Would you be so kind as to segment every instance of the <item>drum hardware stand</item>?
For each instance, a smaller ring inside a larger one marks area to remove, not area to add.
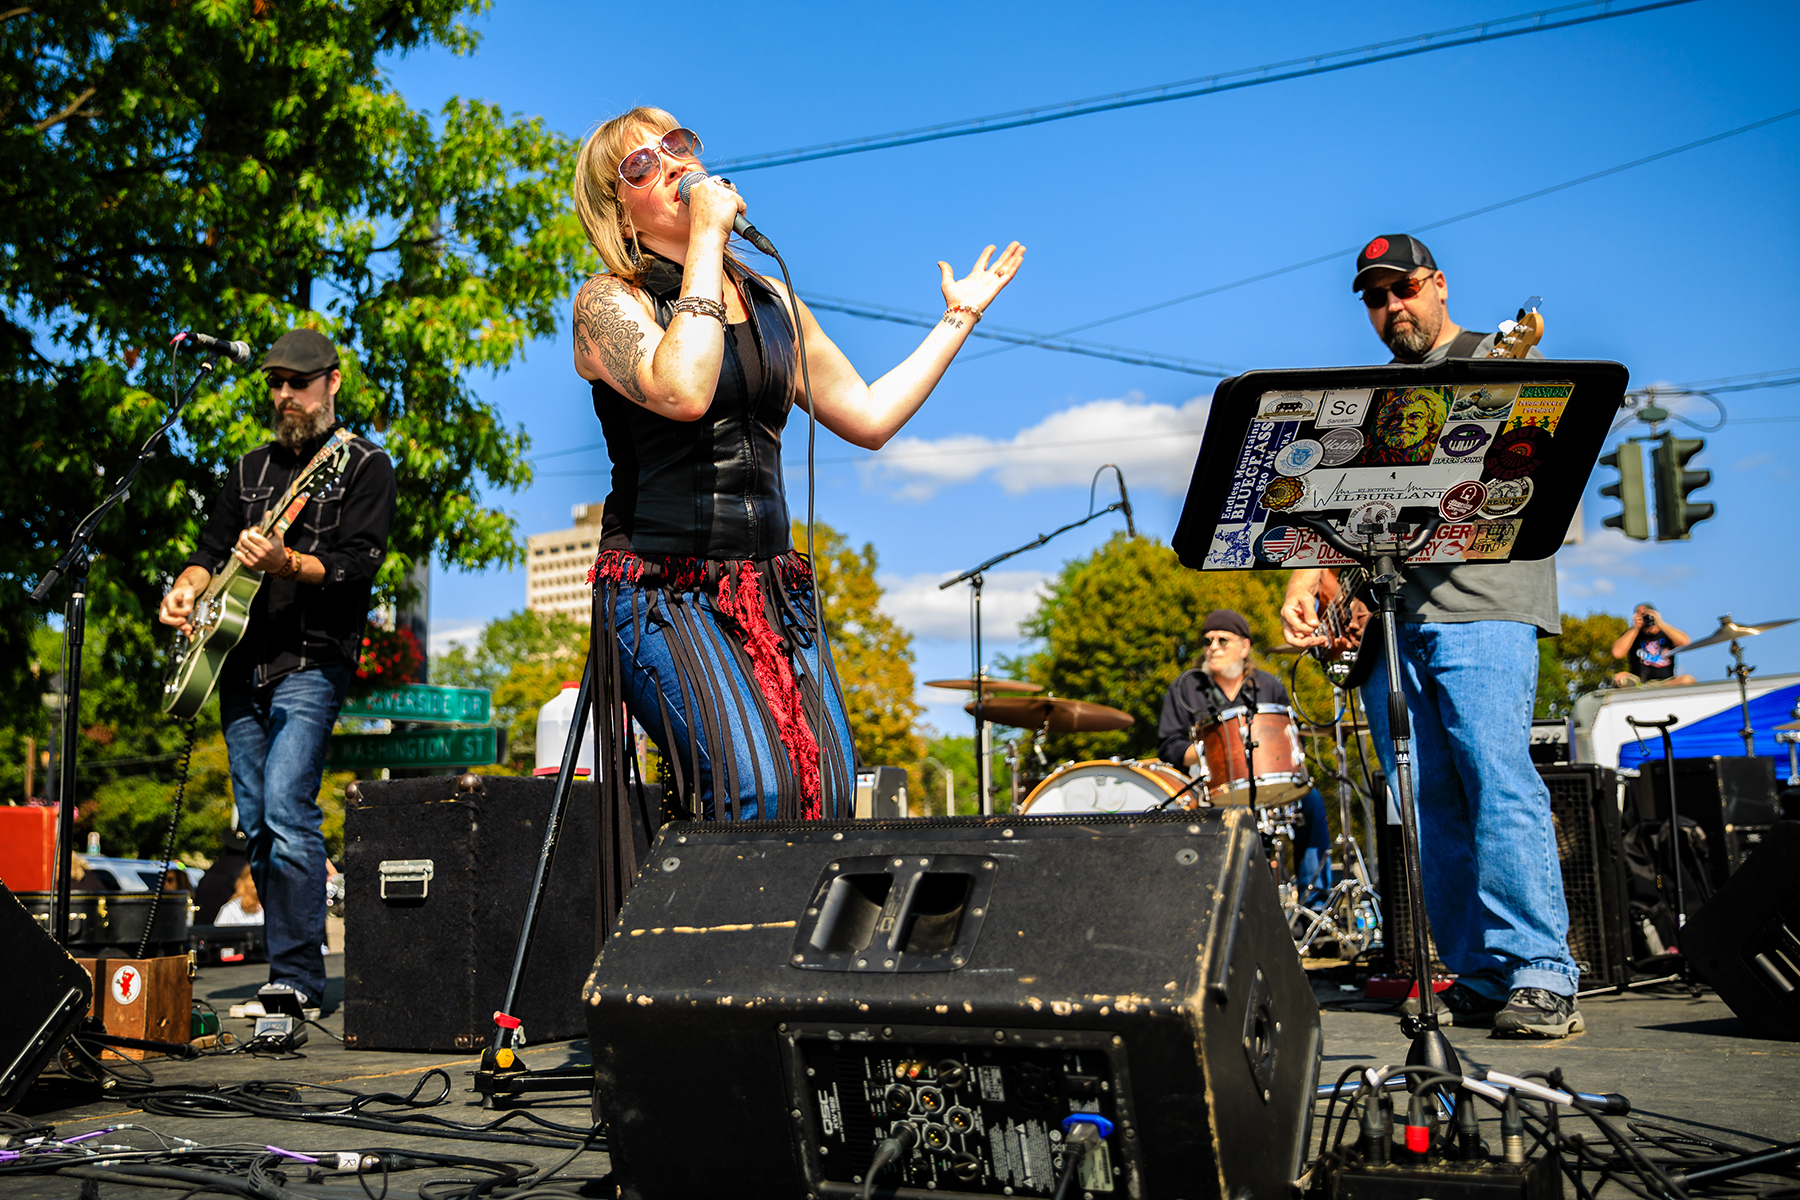
[[[1044,545],[1062,534],[1086,524],[1108,513],[1122,510],[1134,537],[1135,530],[1131,522],[1131,510],[1122,475],[1116,465],[1108,463],[1098,469],[1090,486],[1090,507],[1088,515],[1077,521],[1066,524],[1023,545],[994,556],[939,585],[941,591],[965,581],[971,584],[973,599],[972,638],[974,658],[974,677],[978,684],[987,679],[982,654],[981,598],[985,571],[1013,557]],[[975,697],[976,754],[978,765],[977,787],[980,796],[982,815],[992,815],[992,790],[989,727],[984,716],[985,688],[977,687]],[[1096,512],[1093,507],[1095,487],[1101,474],[1109,468],[1117,475],[1122,499]]]
[[[1436,512],[1403,542],[1405,527],[1397,521],[1362,524],[1345,531],[1363,543],[1360,547],[1346,540],[1325,519],[1292,513],[1335,549],[1368,567],[1371,587],[1379,601],[1386,663],[1389,733],[1393,745],[1395,782],[1399,795],[1405,877],[1413,937],[1413,977],[1418,993],[1418,1014],[1403,1016],[1400,1027],[1411,1043],[1406,1061],[1409,1065],[1424,1064],[1450,1074],[1462,1075],[1459,1057],[1440,1027],[1438,1004],[1432,982],[1429,924],[1423,892],[1418,823],[1413,786],[1410,716],[1406,705],[1398,639],[1398,613],[1405,561],[1427,545],[1444,518]]]
[[[70,944],[72,861],[74,850],[81,685],[88,580],[92,559],[89,546],[99,526],[112,509],[128,497],[130,488],[142,466],[155,456],[159,444],[178,421],[182,411],[202,381],[210,377],[221,355],[215,353],[203,356],[185,393],[177,386],[172,410],[162,424],[145,440],[135,460],[97,507],[80,521],[63,552],[30,593],[31,600],[42,604],[65,575],[72,580],[65,611],[61,736],[58,761],[56,882],[50,931],[62,947]],[[177,345],[188,335],[182,334],[176,338]],[[172,361],[179,351],[171,347]]]

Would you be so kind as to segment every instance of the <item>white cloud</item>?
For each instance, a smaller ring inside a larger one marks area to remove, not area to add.
[[[954,573],[926,573],[906,576],[881,575],[877,578],[883,589],[881,607],[916,638],[967,641],[970,637],[970,588],[966,582],[944,590],[939,585]],[[1018,624],[1035,608],[1045,574],[1029,571],[996,571],[985,573],[982,594],[982,634],[985,649],[1019,641]]]
[[[1655,590],[1691,576],[1694,572],[1688,567],[1666,565],[1666,560],[1652,554],[1652,543],[1632,541],[1613,529],[1590,529],[1583,543],[1563,548],[1556,556],[1558,590],[1566,610],[1568,597],[1592,598],[1634,604],[1653,597]],[[1636,590],[1629,596],[1618,595],[1624,585]]]
[[[1772,453],[1762,452],[1744,458],[1733,464],[1733,469],[1740,472],[1751,471],[1775,461],[1775,457]]]
[[[442,655],[448,652],[453,644],[461,643],[466,646],[472,646],[483,630],[483,624],[478,623],[444,627],[432,630],[429,639],[429,653],[433,655]]]
[[[896,499],[927,500],[943,487],[990,476],[1009,494],[1018,495],[1042,488],[1085,485],[1104,461],[1118,464],[1131,488],[1181,495],[1188,486],[1209,409],[1210,396],[1196,397],[1179,406],[1146,402],[1136,394],[1120,399],[1096,400],[1058,412],[1006,439],[967,434],[934,439],[901,437],[859,468],[868,487],[893,487]]]

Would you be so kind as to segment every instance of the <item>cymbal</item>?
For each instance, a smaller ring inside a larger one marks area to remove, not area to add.
[[[1705,638],[1674,649],[1677,654],[1758,634],[1792,623],[1800,618],[1783,619],[1754,625],[1746,625],[1732,622],[1728,613],[1721,621],[1718,629]]]
[[[1334,726],[1330,723],[1318,724],[1302,723],[1297,726],[1301,736],[1334,738]],[[1370,729],[1367,721],[1344,721],[1341,726],[1347,735],[1366,732]]]
[[[1774,731],[1780,732],[1793,731],[1800,731],[1800,720],[1794,721],[1779,725],[1773,727]]]
[[[927,681],[926,686],[974,692],[980,686],[984,692],[1002,692],[1031,693],[1043,691],[1041,686],[1021,681],[1004,679],[988,678],[978,682],[974,679],[951,679]]]
[[[1136,720],[1131,714],[1107,706],[1074,700],[1031,696],[1006,696],[987,701],[983,704],[983,718],[999,724],[1059,733],[1112,731],[1129,727]],[[972,701],[963,706],[972,716],[976,708]]]

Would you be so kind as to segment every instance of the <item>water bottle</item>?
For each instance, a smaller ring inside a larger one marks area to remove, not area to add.
[[[557,695],[540,709],[536,729],[536,763],[533,776],[556,775],[560,769],[574,713],[579,681],[564,681]],[[597,730],[590,710],[590,725],[583,735],[576,762],[575,775],[579,778],[593,778]]]

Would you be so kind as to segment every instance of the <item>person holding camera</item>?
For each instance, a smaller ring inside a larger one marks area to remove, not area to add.
[[[1627,669],[1615,674],[1612,682],[1616,688],[1648,685],[1669,686],[1691,685],[1697,682],[1692,675],[1675,673],[1674,652],[1692,640],[1688,634],[1668,624],[1650,604],[1639,604],[1634,611],[1631,624],[1615,642],[1611,651],[1614,658],[1627,660]]]

